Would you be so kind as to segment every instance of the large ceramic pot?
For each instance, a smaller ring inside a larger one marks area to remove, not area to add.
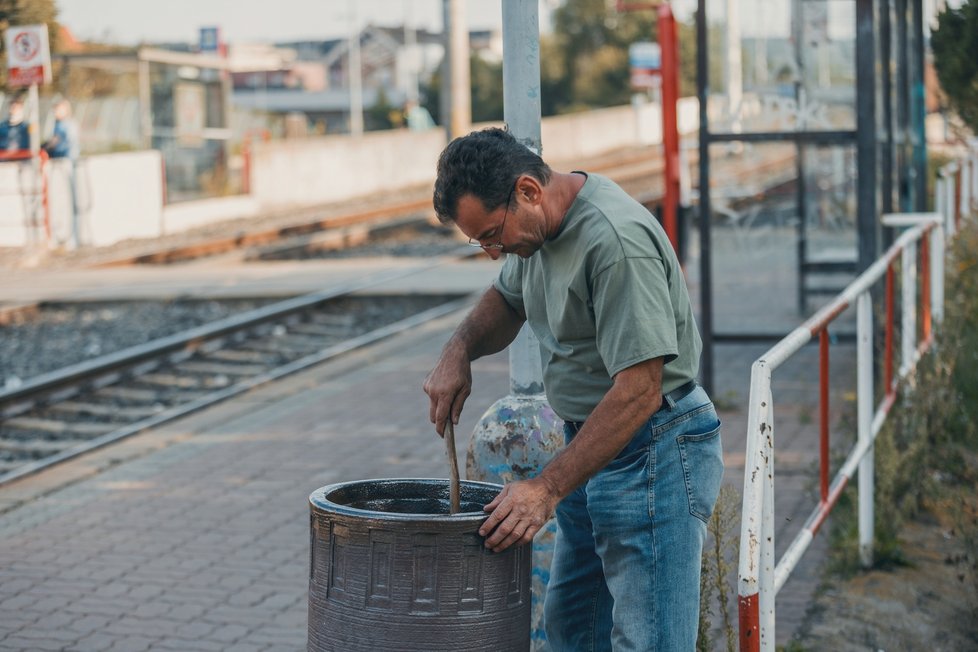
[[[324,487],[311,494],[311,561],[309,595],[308,648],[309,652],[450,651],[508,652],[529,650],[531,545],[514,546],[499,554],[487,550],[478,530],[487,515],[481,509],[503,488],[499,485],[467,481],[461,482],[461,514],[448,515],[449,486],[447,480],[387,479],[343,483]]]

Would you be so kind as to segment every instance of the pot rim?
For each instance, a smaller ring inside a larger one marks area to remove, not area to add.
[[[310,494],[309,499],[311,507],[330,513],[372,519],[392,521],[409,521],[414,522],[429,521],[459,523],[469,523],[480,522],[486,519],[490,513],[480,511],[462,512],[455,514],[400,513],[357,508],[330,500],[325,496],[347,487],[375,483],[418,483],[432,485],[444,485],[447,498],[449,487],[449,480],[444,478],[375,478],[335,483],[321,487]],[[496,494],[503,489],[503,485],[480,481],[460,480],[461,488],[469,487],[493,489]]]

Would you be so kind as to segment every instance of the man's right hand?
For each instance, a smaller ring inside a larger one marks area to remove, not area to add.
[[[450,342],[442,353],[435,367],[428,375],[424,382],[423,388],[430,400],[430,408],[429,417],[439,435],[444,436],[446,422],[450,417],[453,424],[457,424],[465,401],[472,392],[471,365],[468,355],[460,345]]]

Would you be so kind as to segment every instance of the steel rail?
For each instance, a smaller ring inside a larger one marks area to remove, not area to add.
[[[442,259],[412,270],[395,270],[379,273],[365,279],[337,286],[329,289],[292,298],[132,347],[29,379],[20,386],[0,391],[0,418],[11,416],[12,408],[36,395],[50,395],[64,388],[75,386],[85,380],[92,380],[97,387],[97,380],[146,361],[179,352],[195,350],[208,341],[236,332],[248,329],[310,308],[341,296],[380,285],[386,282],[423,272],[444,264],[450,261]],[[462,247],[450,260],[459,260],[481,253],[468,247]]]
[[[159,426],[283,377],[325,362],[459,310],[471,303],[472,297],[464,297],[435,307],[356,337],[349,339],[230,386],[204,395],[186,403],[174,406],[156,415],[125,426],[89,441],[40,460],[22,465],[0,476],[0,486],[37,473],[53,466]]]

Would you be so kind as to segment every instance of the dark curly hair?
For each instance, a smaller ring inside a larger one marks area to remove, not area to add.
[[[437,175],[433,197],[434,208],[439,220],[446,224],[456,221],[458,201],[463,195],[471,194],[480,200],[487,211],[492,211],[505,203],[518,177],[523,174],[531,175],[544,185],[550,182],[551,169],[540,157],[522,144],[507,130],[499,128],[487,128],[453,140],[440,155],[437,166]]]

